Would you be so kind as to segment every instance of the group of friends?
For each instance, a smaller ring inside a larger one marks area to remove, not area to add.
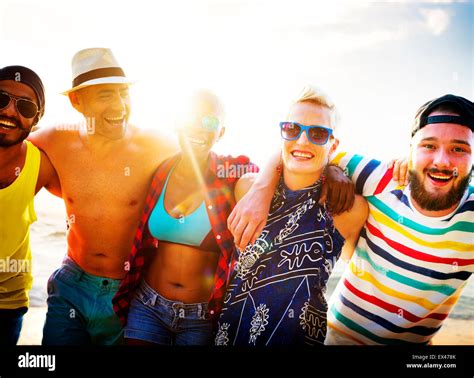
[[[406,162],[383,162],[356,154],[338,151],[337,109],[329,97],[315,86],[307,85],[290,106],[286,119],[278,124],[282,143],[261,170],[245,156],[232,157],[215,154],[211,149],[224,135],[224,108],[219,98],[209,90],[196,91],[182,107],[175,128],[177,139],[130,125],[130,82],[110,49],[94,48],[79,51],[72,59],[73,86],[65,92],[72,106],[85,117],[77,128],[35,127],[45,112],[45,90],[37,73],[21,65],[0,68],[0,290],[0,345],[14,345],[18,342],[23,318],[29,307],[28,292],[32,287],[30,227],[35,220],[34,197],[42,187],[64,200],[67,214],[67,253],[60,268],[48,280],[48,303],[42,345],[258,345],[429,344],[454,306],[474,268],[474,188],[470,185],[473,163],[474,102],[451,93],[426,102],[417,111],[412,128],[410,155]],[[325,287],[339,257],[348,263],[328,304]]]

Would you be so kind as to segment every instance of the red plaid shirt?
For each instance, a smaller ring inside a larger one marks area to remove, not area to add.
[[[252,163],[246,156],[239,156],[235,158],[228,156],[219,156],[211,151],[205,177],[207,191],[205,201],[208,214],[214,235],[221,252],[214,278],[214,285],[209,304],[210,314],[214,318],[219,314],[222,307],[222,301],[225,291],[234,244],[233,237],[227,227],[227,219],[235,205],[234,187],[240,176],[247,172],[258,172],[258,167]],[[149,192],[147,196],[143,212],[135,237],[128,263],[129,269],[112,301],[114,309],[124,326],[127,321],[128,311],[136,289],[141,281],[143,268],[152,254],[157,252],[158,240],[149,233],[148,220],[161,194],[165,182],[171,169],[178,161],[181,155],[179,154],[162,163],[155,172]]]

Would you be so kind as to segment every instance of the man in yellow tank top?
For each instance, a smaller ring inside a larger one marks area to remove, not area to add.
[[[9,66],[0,69],[0,345],[15,345],[19,337],[23,316],[27,311],[29,303],[28,292],[32,285],[32,277],[31,252],[29,240],[29,227],[36,219],[34,207],[34,196],[43,186],[60,197],[61,191],[57,175],[46,154],[25,140],[34,125],[38,123],[44,112],[44,89],[40,78],[30,69],[20,66]]]

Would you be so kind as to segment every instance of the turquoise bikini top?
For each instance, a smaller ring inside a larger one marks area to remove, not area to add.
[[[219,251],[219,248],[214,238],[211,225],[207,214],[205,201],[192,213],[177,219],[169,215],[164,206],[164,199],[169,178],[172,170],[170,170],[159,199],[152,212],[148,222],[149,230],[152,236],[159,240],[198,247],[202,249],[209,250]]]

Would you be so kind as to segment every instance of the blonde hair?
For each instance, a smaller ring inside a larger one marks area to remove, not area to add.
[[[317,105],[325,107],[329,109],[331,113],[330,120],[331,124],[330,127],[335,131],[339,117],[338,112],[335,105],[328,95],[318,87],[308,84],[307,83],[301,91],[297,98],[292,102],[292,106],[298,103],[308,102]]]

